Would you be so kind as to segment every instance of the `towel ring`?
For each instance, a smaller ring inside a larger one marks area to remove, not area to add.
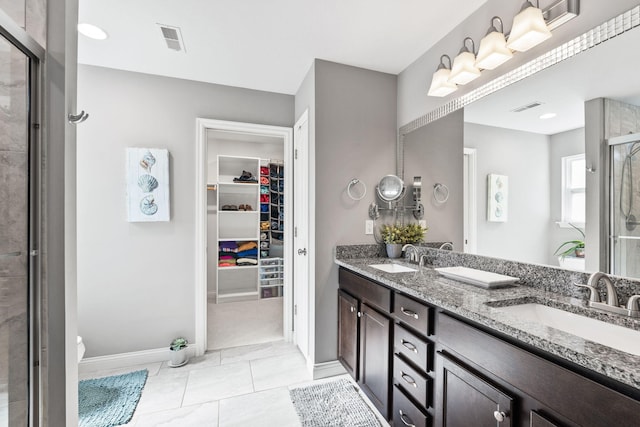
[[[349,183],[347,187],[347,193],[352,200],[357,201],[361,200],[365,197],[367,190],[366,186],[363,182],[356,178],[353,178]],[[352,187],[358,184],[362,184],[363,189],[362,194],[360,197],[355,197],[352,193]]]
[[[443,184],[439,183],[435,183],[437,184],[434,184],[433,195],[435,201],[440,204],[444,203],[448,200],[449,194],[449,190],[447,186]]]

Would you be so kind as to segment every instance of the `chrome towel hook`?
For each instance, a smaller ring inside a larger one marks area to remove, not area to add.
[[[71,124],[78,124],[83,122],[87,120],[89,116],[83,109],[79,114],[75,115],[71,114],[68,115],[68,122]]]

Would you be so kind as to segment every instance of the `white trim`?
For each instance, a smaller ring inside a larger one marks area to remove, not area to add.
[[[170,351],[168,347],[165,348],[153,349],[141,351],[115,354],[113,355],[92,357],[83,359],[78,366],[79,373],[86,373],[106,370],[123,368],[132,366],[152,363],[163,362],[170,360]],[[189,358],[194,357],[197,350],[197,345],[191,345],[186,349]]]
[[[206,133],[208,129],[239,132],[243,133],[282,138],[284,143],[284,159],[286,168],[292,166],[293,156],[293,128],[200,118],[196,118],[196,194],[195,243],[196,247],[195,262],[195,325],[196,355],[203,355],[207,348],[207,273],[206,269],[207,247],[206,189],[207,181],[207,144]],[[284,245],[285,271],[284,269],[283,328],[284,341],[290,342],[292,338],[292,282],[291,278],[293,258],[290,246],[285,238]],[[285,200],[292,200],[290,193],[292,184],[290,179],[285,181]],[[285,221],[285,235],[292,236],[293,226],[291,221]],[[285,205],[285,218],[292,218],[292,207],[290,203]]]
[[[340,375],[348,373],[347,372],[341,363],[337,360],[333,361],[314,364],[312,370],[312,377],[314,380]]]
[[[477,190],[477,150],[474,148],[464,148],[463,152],[466,159],[467,173],[468,176],[464,183],[466,194],[464,203],[468,213],[468,222],[465,226],[466,236],[462,236],[467,241],[463,243],[464,252],[475,254],[477,251]]]

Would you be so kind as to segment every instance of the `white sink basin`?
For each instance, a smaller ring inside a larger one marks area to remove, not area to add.
[[[519,319],[540,323],[549,327],[563,331],[603,345],[636,355],[640,355],[640,331],[634,330],[565,311],[540,304],[530,303],[496,308],[499,311],[512,314]]]
[[[374,264],[368,266],[374,268],[390,273],[414,272],[418,270],[412,268],[397,264]]]

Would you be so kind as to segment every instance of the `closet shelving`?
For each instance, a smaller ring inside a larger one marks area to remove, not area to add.
[[[270,258],[265,258],[260,260],[260,266],[259,270],[260,278],[260,297],[265,298],[278,297],[283,296],[282,291],[284,282],[283,280],[284,262],[283,258],[275,257]]]
[[[281,163],[272,162],[269,166],[270,186],[270,226],[272,242],[276,241],[283,242],[284,236],[284,165]]]
[[[271,239],[270,224],[269,218],[270,216],[270,192],[269,169],[269,164],[267,160],[262,160],[260,168],[260,256],[261,258],[269,256],[269,251]]]
[[[218,264],[217,273],[217,302],[259,298],[259,268],[258,264],[259,256],[259,221],[260,217],[259,204],[259,184],[256,177],[259,177],[260,159],[256,158],[227,156],[219,155],[217,159],[218,170],[217,177],[217,231],[218,249],[217,260]],[[250,173],[255,181],[236,182],[245,171]],[[250,246],[255,249],[255,254],[251,251],[237,251],[244,246]]]

